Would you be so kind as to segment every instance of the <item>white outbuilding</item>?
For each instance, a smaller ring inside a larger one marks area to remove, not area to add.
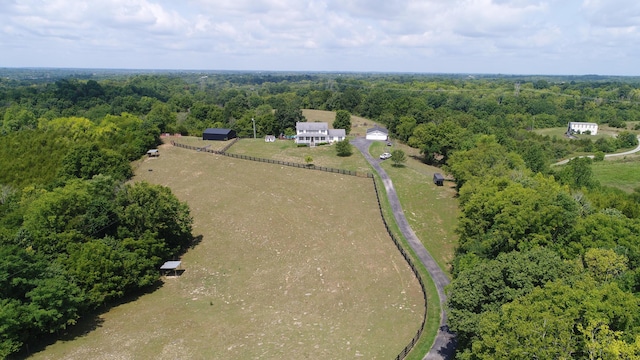
[[[378,126],[374,126],[373,128],[367,129],[366,135],[366,139],[369,140],[373,140],[384,141],[388,140],[388,130]]]

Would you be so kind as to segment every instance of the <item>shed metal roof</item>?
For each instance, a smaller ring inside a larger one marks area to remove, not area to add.
[[[181,262],[182,261],[167,261],[159,268],[162,270],[174,270],[178,268],[180,266]]]

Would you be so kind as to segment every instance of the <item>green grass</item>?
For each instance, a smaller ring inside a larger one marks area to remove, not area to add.
[[[136,358],[184,358],[207,359],[255,358],[270,359],[293,358],[394,358],[415,334],[422,320],[424,305],[420,286],[384,228],[371,179],[355,177],[243,160],[163,145],[160,158],[146,159],[139,164],[134,181],[142,180],[169,186],[178,197],[189,204],[194,220],[194,234],[203,236],[201,242],[182,257],[185,272],[179,277],[166,279],[162,287],[133,301],[114,307],[93,320],[97,328],[86,333],[80,331],[34,355],[35,359]]]
[[[370,172],[370,167],[364,158],[357,153],[357,149],[354,148],[354,155],[346,157],[340,157],[336,155],[335,145],[325,145],[313,147],[298,147],[293,140],[276,140],[276,142],[268,143],[261,139],[241,139],[227,151],[231,153],[290,162],[305,164],[305,157],[308,155],[313,158],[313,165],[320,167],[330,167],[340,169],[363,172],[363,173]]]
[[[441,309],[437,292],[435,285],[427,270],[421,265],[416,254],[411,248],[398,227],[386,195],[383,191],[380,195],[380,202],[384,218],[386,219],[389,229],[397,239],[401,239],[404,249],[411,255],[414,265],[416,266],[425,286],[427,302],[427,308],[426,321],[424,326],[422,335],[405,359],[414,360],[422,359],[425,354],[429,351],[434,340],[438,332],[440,324],[440,315]],[[379,190],[384,188],[378,175],[375,176]]]
[[[424,164],[419,158],[419,151],[395,142],[392,148],[381,142],[374,142],[370,150],[371,154],[376,157],[385,152],[389,152],[393,149],[402,149],[407,155],[407,160],[403,167],[394,167],[390,160],[383,161],[382,166],[391,178],[408,221],[417,236],[441,268],[448,274],[457,241],[457,236],[454,231],[459,213],[456,197],[455,184],[451,181],[445,181],[445,185],[441,187],[436,186],[432,181],[434,173],[438,172],[442,173],[441,169]]]
[[[592,168],[594,176],[602,185],[618,188],[630,193],[635,189],[640,187],[640,158],[637,156],[630,156],[626,159],[597,162],[594,162]]]

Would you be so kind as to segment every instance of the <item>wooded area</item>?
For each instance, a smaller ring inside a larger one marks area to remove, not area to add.
[[[630,194],[600,185],[591,174],[591,158],[576,158],[564,166],[552,167],[552,163],[573,154],[604,153],[636,147],[640,109],[640,80],[634,78],[457,76],[404,74],[197,73],[90,73],[76,72],[55,74],[3,69],[0,84],[0,264],[0,357],[15,353],[41,335],[61,332],[83,315],[132,292],[151,287],[157,282],[159,264],[182,253],[192,239],[189,209],[165,188],[145,183],[125,184],[132,175],[131,163],[159,144],[161,132],[200,136],[205,128],[230,128],[241,137],[253,137],[253,118],[258,136],[295,134],[295,121],[303,121],[302,108],[339,111],[341,121],[347,113],[366,117],[387,127],[391,137],[419,149],[425,163],[442,167],[456,182],[462,214],[458,224],[459,243],[455,259],[448,306],[450,326],[458,335],[458,359],[545,357],[550,358],[637,358],[640,354],[640,318],[637,314],[640,288],[640,187]],[[620,129],[617,136],[576,139],[539,135],[533,129],[563,127],[570,121],[585,121]]]

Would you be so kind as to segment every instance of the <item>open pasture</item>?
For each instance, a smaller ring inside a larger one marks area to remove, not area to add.
[[[622,159],[615,159],[598,162],[593,163],[592,168],[594,177],[603,185],[615,187],[630,193],[634,191],[635,188],[640,188],[640,156],[633,154],[635,155],[629,155]]]
[[[138,167],[134,181],[147,181],[168,186],[182,200],[188,202],[194,218],[194,235],[202,237],[199,243],[182,257],[184,271],[181,276],[166,278],[162,287],[133,301],[113,308],[99,316],[95,330],[56,343],[34,355],[33,359],[168,359],[342,359],[346,358],[387,359],[395,357],[413,336],[420,325],[424,308],[419,284],[386,232],[380,216],[371,179],[347,176],[237,159],[164,145],[160,148],[161,157],[145,159]]]
[[[312,164],[319,167],[328,167],[347,170],[356,171],[363,173],[371,172],[369,165],[363,157],[359,154],[357,149],[353,148],[353,155],[346,157],[340,157],[336,155],[336,150],[334,145],[326,145],[311,147],[298,147],[293,140],[277,140],[272,143],[268,143],[261,139],[241,139],[232,146],[227,152],[231,153],[295,163],[305,164],[305,156],[311,156],[313,160]]]

